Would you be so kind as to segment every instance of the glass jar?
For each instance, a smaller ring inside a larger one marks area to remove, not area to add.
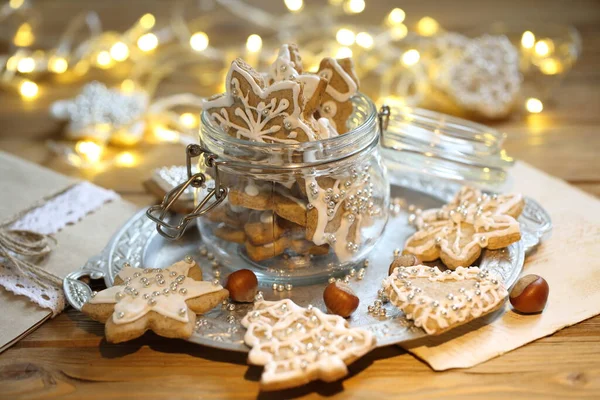
[[[365,95],[358,95],[353,99],[354,111],[349,121],[349,131],[343,135],[318,141],[293,144],[262,143],[238,139],[226,134],[203,113],[200,134],[200,145],[216,162],[199,162],[200,170],[214,177],[218,174],[217,184],[228,189],[226,200],[197,220],[203,241],[222,263],[225,268],[235,269],[250,268],[257,274],[262,282],[301,284],[310,284],[343,274],[363,261],[381,236],[388,220],[390,187],[378,144],[380,132],[376,107]],[[197,200],[205,198],[201,190]]]

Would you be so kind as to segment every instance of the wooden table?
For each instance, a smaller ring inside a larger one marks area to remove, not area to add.
[[[600,397],[600,317],[593,318],[473,368],[435,373],[426,365],[397,347],[379,349],[350,366],[350,376],[340,382],[329,384],[316,382],[301,388],[273,394],[258,392],[259,368],[246,366],[245,355],[220,351],[174,340],[163,340],[151,334],[126,344],[112,345],[103,341],[103,327],[70,309],[37,330],[0,356],[0,398],[197,398],[244,398],[351,397],[362,398],[411,396],[415,398],[503,398]],[[510,154],[595,195],[600,195],[600,38],[600,4],[593,0],[580,0],[571,2],[546,0],[487,2],[465,0],[404,2],[370,0],[362,18],[373,23],[380,21],[392,6],[402,5],[408,15],[407,24],[414,24],[423,14],[434,17],[449,30],[466,31],[487,26],[497,20],[549,21],[574,24],[583,36],[583,55],[557,91],[553,100],[540,115],[516,115],[496,125],[509,134],[506,147]],[[100,185],[117,190],[123,197],[141,206],[153,202],[140,185],[154,167],[182,162],[182,149],[176,145],[144,148],[145,158],[133,168],[114,168],[101,172],[82,174],[51,154],[45,146],[45,140],[60,137],[60,126],[49,118],[47,110],[52,101],[73,95],[78,89],[78,82],[43,84],[40,98],[26,103],[13,93],[0,92],[0,148],[69,175],[84,177]],[[40,3],[48,30],[53,38],[63,30],[66,20],[87,7],[97,10],[110,28],[123,29],[145,11],[166,18],[172,3],[157,1],[60,1]],[[186,91],[189,85],[184,77],[167,82],[163,89],[167,93]],[[104,78],[111,83],[122,79],[117,73]]]

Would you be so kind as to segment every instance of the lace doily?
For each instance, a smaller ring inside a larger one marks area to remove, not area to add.
[[[10,229],[27,230],[49,235],[57,233],[67,225],[76,223],[86,215],[94,211],[107,202],[115,200],[119,197],[115,192],[104,189],[87,182],[81,182],[52,198],[40,206],[32,210],[11,225]],[[41,287],[26,277],[20,276],[0,258],[0,284],[6,289],[16,294],[25,296],[41,307],[51,309],[54,316],[61,312],[65,306],[64,294],[61,289],[48,289]]]

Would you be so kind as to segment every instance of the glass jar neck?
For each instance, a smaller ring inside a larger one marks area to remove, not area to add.
[[[201,118],[202,123],[199,135],[200,143],[203,148],[217,156],[219,160],[235,164],[242,167],[246,164],[251,167],[261,164],[273,169],[307,168],[347,159],[377,145],[379,132],[376,107],[368,97],[362,94],[357,94],[352,100],[354,110],[348,121],[349,131],[339,136],[323,140],[292,144],[267,143],[250,141],[233,137],[229,135],[211,121],[207,112],[203,112]]]

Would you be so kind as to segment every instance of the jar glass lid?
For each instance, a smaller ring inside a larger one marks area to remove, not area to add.
[[[502,185],[508,177],[507,170],[515,163],[502,147],[506,134],[487,126],[445,114],[418,108],[404,107],[393,107],[388,110],[387,115],[383,115],[382,152],[389,169],[393,171],[407,170],[472,184],[482,187],[494,188]]]

